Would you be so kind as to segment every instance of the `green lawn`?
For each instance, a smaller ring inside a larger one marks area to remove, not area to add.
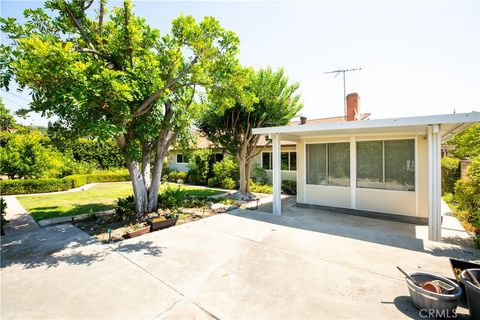
[[[95,212],[112,209],[114,200],[120,197],[125,197],[133,193],[131,183],[129,182],[116,182],[114,183],[101,183],[85,191],[73,192],[57,194],[49,194],[38,196],[18,196],[17,198],[22,205],[33,217],[37,221],[50,218],[80,214],[84,213]],[[211,196],[221,193],[220,191],[204,188],[197,188],[189,186],[181,186],[186,195],[201,196]],[[163,184],[162,188],[166,187]]]

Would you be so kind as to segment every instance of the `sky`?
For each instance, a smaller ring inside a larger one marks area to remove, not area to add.
[[[324,74],[332,70],[358,68],[362,70],[346,73],[346,92],[358,92],[361,99],[359,112],[370,112],[372,119],[480,111],[480,1],[316,1],[302,2],[246,1],[242,2],[226,1],[134,1],[136,14],[146,19],[151,26],[160,29],[162,35],[170,31],[170,22],[181,13],[200,19],[205,16],[214,16],[224,28],[235,31],[241,40],[239,60],[244,66],[283,68],[291,81],[300,83],[300,91],[304,107],[300,114],[311,119],[316,118],[343,115],[343,83],[341,75]],[[21,18],[23,9],[41,7],[42,1],[29,2],[1,0],[1,16]],[[16,110],[27,105],[29,100],[28,94],[14,91],[7,93],[1,88],[0,94],[8,108]],[[45,125],[48,120],[34,114],[29,119],[20,121],[27,124]]]

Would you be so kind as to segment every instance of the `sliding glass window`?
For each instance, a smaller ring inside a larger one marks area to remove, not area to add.
[[[411,191],[415,191],[415,141],[411,139],[407,140],[394,140],[357,142],[357,187],[365,188]]]
[[[307,144],[307,184],[342,186],[350,186],[350,147],[349,143],[331,143],[329,144]]]

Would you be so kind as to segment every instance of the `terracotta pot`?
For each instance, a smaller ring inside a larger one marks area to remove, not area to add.
[[[172,226],[175,225],[178,220],[178,217],[173,218],[167,219],[162,221],[154,222],[153,219],[146,222],[151,226],[151,231],[155,231],[167,228]]]
[[[127,232],[127,236],[128,238],[132,238],[140,236],[150,232],[150,226],[146,226],[139,229],[131,232]]]

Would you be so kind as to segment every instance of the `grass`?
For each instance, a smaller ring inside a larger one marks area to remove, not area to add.
[[[120,197],[125,197],[133,193],[132,187],[130,182],[116,182],[114,183],[101,183],[85,191],[61,193],[59,194],[49,194],[34,196],[18,196],[17,198],[22,205],[32,216],[37,221],[45,219],[102,211],[112,209],[114,201]],[[201,197],[202,196],[210,196],[222,193],[220,191],[204,188],[199,188],[188,186],[180,186],[186,195]],[[167,186],[162,185],[162,189]]]

